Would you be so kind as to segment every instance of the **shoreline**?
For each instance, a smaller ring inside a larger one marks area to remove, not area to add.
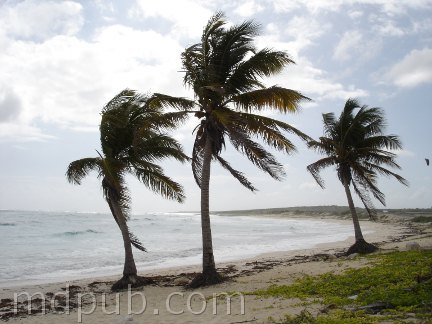
[[[268,258],[284,257],[297,254],[304,254],[308,255],[313,254],[315,250],[319,250],[325,247],[334,248],[339,248],[348,247],[354,238],[352,235],[345,239],[313,244],[313,246],[293,249],[259,253],[255,255],[229,260],[218,261],[215,255],[216,265],[223,267],[230,264],[234,264],[238,265],[245,262],[251,262]],[[0,283],[0,296],[2,289],[18,289],[25,287],[56,285],[67,282],[76,283],[94,280],[113,281],[117,278],[121,277],[121,269],[120,272],[115,272],[107,274],[81,275],[75,275],[56,278],[30,279],[14,279],[9,282]],[[312,221],[323,221],[340,225],[352,225],[352,220],[335,216],[326,216],[321,217],[302,215],[298,216],[277,214],[254,214],[252,215],[219,215],[217,216],[236,217],[243,217],[285,219]],[[201,263],[188,264],[168,266],[154,266],[140,271],[138,263],[137,266],[139,275],[146,276],[153,276],[161,273],[168,274],[175,272],[199,272],[201,269]],[[390,228],[387,223],[384,228],[375,228],[377,224],[381,227],[381,223],[372,223],[367,220],[360,220],[363,232],[366,237],[370,236],[369,241],[374,242],[381,238],[381,233],[385,232],[387,236],[396,234],[402,230],[398,225],[393,224]]]
[[[197,315],[196,304],[189,312],[185,305],[189,302],[193,302],[201,297],[210,301],[214,294],[233,292],[241,293],[267,287],[276,282],[292,282],[293,278],[306,274],[317,274],[329,271],[341,271],[347,268],[364,266],[365,261],[357,258],[353,260],[340,256],[353,242],[353,236],[345,240],[319,244],[311,248],[260,254],[255,257],[227,262],[216,263],[218,270],[230,279],[224,283],[191,291],[183,288],[193,276],[201,270],[200,265],[180,266],[154,270],[139,271],[139,275],[151,278],[154,283],[140,288],[134,289],[132,293],[143,294],[148,310],[140,314],[128,315],[128,311],[125,307],[128,300],[128,292],[114,293],[110,291],[110,285],[122,275],[108,276],[101,276],[34,285],[22,285],[0,288],[0,297],[1,303],[0,314],[7,314],[7,300],[13,298],[14,293],[27,292],[31,295],[39,292],[47,296],[68,290],[76,299],[76,294],[95,294],[98,306],[103,295],[107,296],[108,309],[112,310],[118,297],[123,302],[119,307],[120,314],[107,314],[97,306],[93,311],[88,300],[84,300],[82,312],[74,306],[69,314],[53,308],[44,315],[10,314],[7,322],[34,323],[77,323],[80,314],[83,323],[142,323],[146,322],[157,323],[188,323],[201,322],[230,323],[251,321],[264,324],[270,315],[276,319],[288,313],[293,315],[302,309],[292,303],[278,300],[256,300],[251,296],[245,296],[245,315],[237,307],[230,316],[224,312],[215,316],[210,308]],[[432,232],[428,226],[415,226],[404,221],[369,222],[362,220],[361,225],[367,241],[378,245],[381,251],[404,250],[406,243],[414,240],[420,242],[422,247],[432,248]],[[172,296],[170,307],[175,310],[180,309],[187,310],[180,314],[174,314],[166,311],[167,299]],[[138,310],[141,306],[138,296],[132,303],[132,310]],[[326,221],[347,223],[352,221],[326,217]],[[232,303],[241,301],[244,296],[234,298]],[[156,310],[161,312],[155,315]],[[21,306],[26,310],[26,305]],[[149,312],[153,308],[154,313]]]

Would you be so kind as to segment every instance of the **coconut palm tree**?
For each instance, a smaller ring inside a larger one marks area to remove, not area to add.
[[[284,175],[283,166],[264,148],[263,143],[280,151],[290,153],[295,150],[295,146],[284,134],[285,132],[294,134],[304,139],[309,139],[306,135],[287,123],[255,113],[268,109],[272,109],[280,113],[297,112],[299,107],[299,102],[307,98],[298,92],[279,86],[266,87],[261,79],[281,72],[286,65],[293,63],[287,53],[266,48],[257,51],[252,39],[259,34],[259,26],[250,20],[227,28],[224,15],[220,12],[211,17],[203,31],[201,41],[187,48],[182,54],[182,64],[185,72],[184,83],[193,89],[195,97],[195,110],[191,110],[199,120],[197,127],[192,156],[192,168],[194,177],[201,190],[201,213],[203,256],[203,272],[193,280],[189,286],[194,287],[217,283],[223,280],[216,270],[213,252],[209,210],[209,190],[211,162],[216,160],[244,186],[252,191],[257,190],[243,173],[233,168],[221,155],[227,138],[234,148],[245,155],[252,163],[275,179],[280,180]]]
[[[162,168],[156,163],[160,160],[166,158],[173,158],[179,161],[184,162],[188,160],[187,156],[183,153],[181,145],[174,139],[162,132],[162,129],[174,126],[179,118],[173,118],[169,113],[166,117],[161,111],[165,101],[156,95],[150,96],[141,95],[131,90],[124,90],[112,99],[103,109],[101,114],[100,135],[102,150],[96,157],[86,158],[71,162],[66,173],[68,181],[74,184],[81,184],[82,179],[91,171],[96,171],[101,181],[104,196],[115,220],[121,231],[124,244],[125,254],[123,277],[112,286],[113,290],[123,289],[130,284],[134,287],[142,285],[146,282],[145,278],[137,276],[137,271],[132,251],[132,245],[141,251],[145,251],[144,247],[128,228],[127,223],[129,217],[130,199],[125,180],[125,176],[128,172],[138,178],[146,187],[168,199],[174,199],[180,202],[184,199],[183,189],[180,185],[165,175]]]
[[[381,203],[385,206],[385,196],[377,186],[377,178],[379,174],[394,178],[406,186],[408,182],[399,175],[391,171],[387,167],[401,169],[396,162],[396,155],[388,150],[402,149],[402,145],[397,135],[384,135],[385,124],[384,113],[381,109],[364,105],[362,107],[356,99],[348,99],[338,120],[333,113],[323,114],[324,136],[317,141],[309,141],[308,146],[318,152],[327,156],[307,166],[307,170],[311,173],[319,185],[324,189],[324,182],[319,174],[322,169],[331,166],[336,166],[337,174],[345,190],[354,225],[355,239],[355,244],[350,247],[346,254],[356,253],[369,253],[378,249],[373,245],[366,242],[363,236],[351,193],[350,187],[351,183],[355,191],[369,212],[374,209],[369,196],[369,192]]]

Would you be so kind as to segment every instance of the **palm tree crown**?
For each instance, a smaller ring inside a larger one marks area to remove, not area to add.
[[[341,182],[348,181],[353,187],[367,208],[371,210],[372,206],[368,195],[369,191],[380,202],[385,206],[385,196],[377,186],[377,175],[383,175],[393,177],[406,186],[408,182],[399,175],[391,171],[387,167],[401,169],[396,162],[397,155],[389,150],[397,150],[403,147],[397,135],[384,135],[385,123],[383,110],[375,107],[371,108],[365,105],[361,106],[356,99],[348,99],[340,116],[337,120],[333,113],[323,114],[324,136],[318,141],[310,141],[308,146],[325,155],[326,157],[308,166],[307,170],[311,173],[319,185],[324,188],[324,182],[318,174],[322,169],[332,165],[336,166],[338,177]]]
[[[284,113],[297,111],[299,102],[307,98],[296,91],[277,86],[266,87],[260,79],[279,73],[287,64],[294,63],[285,52],[276,51],[266,48],[257,51],[253,43],[253,37],[258,35],[259,26],[250,20],[226,29],[224,15],[219,12],[212,17],[204,29],[201,42],[187,48],[182,55],[182,60],[185,71],[184,84],[193,88],[199,110],[195,114],[201,121],[196,130],[196,138],[193,150],[193,172],[198,185],[201,185],[202,165],[205,143],[210,140],[212,156],[238,180],[252,191],[256,190],[250,182],[239,172],[233,169],[228,162],[219,155],[225,144],[225,138],[228,137],[234,148],[247,156],[250,161],[274,178],[279,180],[284,174],[283,168],[271,154],[253,138],[259,138],[271,147],[289,153],[296,149],[293,143],[283,135],[283,131],[296,134],[305,140],[309,137],[288,124],[277,120],[252,113],[252,111],[259,111],[269,108]]]
[[[326,156],[306,167],[320,186],[324,189],[324,182],[319,174],[322,169],[335,165],[338,177],[344,187],[353,221],[356,241],[348,250],[347,254],[358,252],[363,253],[374,252],[377,248],[373,245],[368,243],[364,240],[350,190],[351,183],[372,219],[375,212],[368,193],[370,193],[385,206],[385,196],[377,185],[378,174],[393,177],[406,186],[408,182],[399,175],[389,170],[388,167],[400,169],[400,167],[396,162],[396,154],[390,151],[403,148],[397,135],[384,135],[385,123],[383,110],[376,108],[370,108],[365,105],[361,106],[356,99],[348,99],[338,120],[333,113],[323,114],[324,136],[317,141],[308,142],[309,147]]]
[[[173,158],[184,163],[188,158],[183,152],[180,144],[161,130],[175,126],[177,118],[172,118],[171,114],[165,117],[162,111],[165,102],[162,96],[158,95],[146,96],[139,94],[132,90],[124,90],[112,99],[103,109],[101,114],[100,135],[102,152],[96,157],[82,159],[71,162],[66,173],[68,181],[74,184],[81,184],[82,179],[91,171],[96,171],[102,183],[103,193],[115,220],[122,232],[126,251],[124,278],[130,276],[136,276],[136,268],[130,248],[131,244],[140,250],[145,251],[144,247],[130,231],[126,224],[129,217],[130,197],[125,180],[125,176],[128,172],[138,178],[146,187],[168,199],[174,199],[180,202],[184,200],[183,187],[165,175],[157,162],[164,158]],[[118,288],[122,288],[120,284]]]

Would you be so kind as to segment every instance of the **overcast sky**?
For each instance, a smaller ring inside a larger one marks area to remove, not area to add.
[[[401,174],[411,183],[408,189],[395,181],[381,178],[379,184],[386,195],[388,208],[432,207],[432,166],[426,167],[425,158],[432,158],[432,0],[248,0],[244,1],[210,0],[180,0],[64,1],[28,0],[22,1],[0,0],[0,209],[92,211],[108,212],[95,172],[91,174],[80,187],[68,184],[64,175],[69,162],[81,158],[95,156],[100,148],[98,126],[102,106],[121,90],[127,87],[143,92],[158,92],[192,98],[191,90],[183,88],[180,55],[184,48],[199,41],[203,26],[214,12],[222,10],[232,24],[251,18],[262,25],[261,36],[256,38],[257,46],[287,51],[297,63],[286,68],[282,74],[265,82],[269,85],[276,84],[297,90],[313,99],[312,103],[304,104],[299,114],[282,116],[270,115],[291,123],[314,138],[322,135],[321,113],[328,112],[339,114],[347,98],[356,97],[363,104],[384,108],[388,123],[387,133],[400,135],[405,150],[398,152]],[[222,155],[237,168],[243,171],[260,191],[252,194],[216,164],[211,171],[211,210],[220,210],[317,205],[346,205],[346,196],[333,168],[323,174],[327,186],[325,190],[319,189],[304,167],[320,158],[296,140],[298,152],[290,156],[276,154],[288,173],[284,182],[277,182],[257,169],[244,157],[228,148]],[[148,191],[134,179],[129,179],[133,212],[199,210],[199,190],[193,179],[190,166],[169,161],[162,163],[167,174],[183,184],[188,198],[184,204],[167,201]],[[192,119],[172,134],[184,144],[187,154],[191,153],[192,131],[197,121]]]

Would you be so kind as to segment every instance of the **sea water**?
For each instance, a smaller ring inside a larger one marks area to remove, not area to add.
[[[10,286],[30,283],[54,282],[70,279],[118,274],[122,273],[124,258],[123,242],[119,228],[110,214],[65,212],[17,211],[0,211],[0,286]],[[211,215],[215,259],[217,262],[235,260],[251,257],[264,253],[310,248],[318,244],[346,240],[353,232],[351,225],[319,220],[287,219],[263,217],[233,216],[225,216]],[[130,229],[141,241],[149,252],[144,252],[134,249],[134,255],[138,271],[142,271],[177,266],[201,264],[201,238],[200,217],[198,213],[149,213],[142,215],[132,215],[128,223]]]

